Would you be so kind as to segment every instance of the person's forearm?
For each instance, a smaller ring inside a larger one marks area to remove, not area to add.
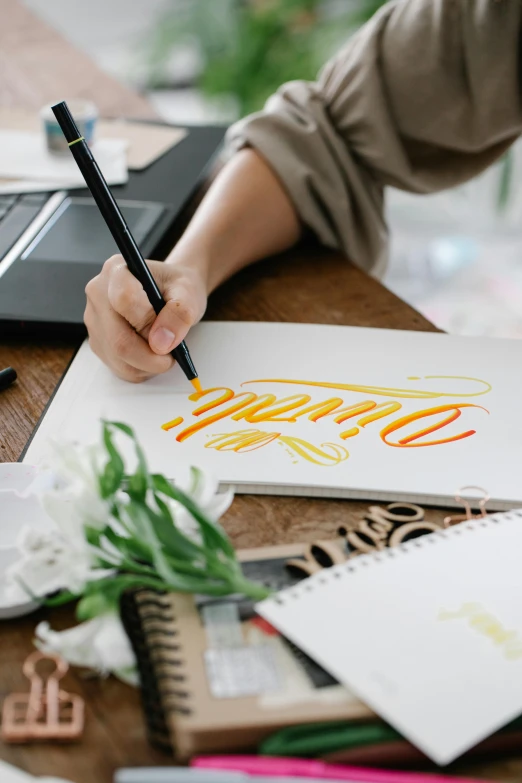
[[[271,169],[257,153],[249,148],[235,154],[220,172],[210,188],[181,239],[166,259],[166,263],[189,266],[204,275],[208,293],[240,269],[265,257],[281,252],[296,243],[300,236],[301,228],[296,212],[286,192]]]

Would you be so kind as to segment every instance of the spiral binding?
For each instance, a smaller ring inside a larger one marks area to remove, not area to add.
[[[441,529],[404,542],[396,547],[383,549],[376,552],[362,554],[355,558],[344,563],[327,568],[298,584],[281,592],[276,596],[267,600],[280,605],[285,605],[289,600],[301,598],[305,593],[313,591],[317,585],[328,584],[335,580],[339,580],[352,573],[407,554],[413,550],[424,548],[429,545],[436,545],[446,539],[472,531],[491,528],[491,526],[515,519],[522,519],[522,509],[508,512],[503,512],[486,516],[477,516],[468,521],[462,522],[453,527]]]
[[[169,727],[169,718],[170,714],[181,715],[189,715],[191,710],[187,703],[190,694],[182,687],[186,680],[183,659],[180,655],[176,625],[176,618],[168,594],[146,590],[137,590],[124,594],[121,603],[121,619],[136,656],[141,685],[141,695],[150,741],[154,744],[173,749],[173,740]]]

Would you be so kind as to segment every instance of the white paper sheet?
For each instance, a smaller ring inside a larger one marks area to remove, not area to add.
[[[0,772],[2,783],[32,783],[35,779],[34,777],[0,760]]]
[[[522,571],[519,560],[522,549],[522,511],[512,511],[429,535],[376,555],[366,555],[326,571],[256,606],[258,612],[438,764],[448,763],[522,713]]]
[[[26,193],[31,193],[54,192],[60,190],[69,190],[85,188],[85,181],[79,182],[78,180],[72,181],[35,180],[17,179],[0,179],[0,195],[16,195]],[[112,181],[108,184],[121,184],[123,183]]]
[[[50,777],[35,777],[19,769],[0,760],[0,777],[1,783],[70,783],[62,778]]]
[[[178,368],[138,386],[118,380],[84,345],[59,390],[25,458],[35,465],[45,456],[47,438],[58,435],[82,442],[100,440],[100,418],[124,421],[135,428],[153,469],[174,478],[186,472],[192,463],[211,471],[223,484],[233,484],[238,491],[389,499],[406,498],[447,505],[461,486],[478,485],[488,490],[497,509],[522,504],[522,417],[519,400],[522,383],[521,343],[517,341],[454,337],[438,334],[313,325],[244,323],[203,323],[189,333],[188,344],[205,391],[201,398],[191,397],[193,389]],[[411,424],[403,418],[413,416]]]
[[[72,155],[54,155],[48,152],[43,135],[18,131],[0,130],[0,178],[27,180],[31,182],[41,182],[42,186],[50,190],[69,187],[85,187],[85,182]],[[109,185],[125,183],[128,178],[125,151],[128,143],[121,139],[103,139],[93,145],[93,154]],[[9,183],[5,183],[4,191],[9,187]]]

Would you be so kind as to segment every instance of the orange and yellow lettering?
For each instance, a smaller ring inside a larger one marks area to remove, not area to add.
[[[340,433],[340,438],[344,440],[357,435],[360,431],[358,427],[352,427],[351,429],[344,431]]]
[[[234,413],[255,400],[257,396],[253,393],[241,393],[237,395],[233,395],[229,399],[238,401],[233,404],[212,415],[205,418],[186,428],[176,436],[176,440],[180,443],[205,427],[210,425]],[[203,406],[192,413],[196,416],[213,407],[217,407],[221,400],[214,403],[216,404],[209,406]]]
[[[168,431],[176,427],[180,424],[183,423],[184,419],[182,417],[178,417],[166,423],[162,425],[161,424],[161,428],[166,431]]]
[[[235,394],[230,388],[224,387],[216,387],[193,393],[188,397],[192,401],[197,401],[203,397],[214,392],[223,392],[219,398],[205,404],[194,410],[193,415],[200,415],[223,403],[227,402],[234,398]]]
[[[297,413],[292,417],[287,420],[294,422],[298,419],[297,418],[308,414],[308,419],[316,423],[319,419],[330,415],[342,405],[343,401],[340,397],[336,398],[331,398],[322,402],[310,405]]]
[[[253,383],[277,383],[326,388],[381,396],[416,399],[431,399],[445,397],[472,397],[484,395],[491,391],[491,385],[483,380],[465,376],[425,376],[425,380],[449,380],[464,381],[483,386],[476,391],[468,392],[445,392],[415,389],[410,389],[353,384],[277,378],[267,378],[245,381],[242,386]],[[417,377],[410,377],[409,380],[422,380]]]
[[[349,452],[343,447],[339,445],[330,443],[323,443],[320,448],[302,439],[294,437],[280,435],[279,440],[287,446],[299,456],[311,463],[322,465],[336,465],[343,461],[349,457]]]
[[[395,447],[419,447],[437,445],[452,442],[463,439],[475,434],[476,430],[469,430],[447,438],[414,443],[418,439],[438,430],[458,419],[461,415],[461,408],[475,408],[490,413],[485,408],[468,403],[460,403],[437,406],[430,409],[425,409],[402,417],[389,424],[381,430],[380,436],[385,444]],[[388,436],[394,432],[417,420],[447,412],[450,414],[440,421],[428,427],[394,442],[388,441]]]
[[[358,420],[357,424],[364,428],[367,424],[396,412],[402,408],[401,404],[397,402],[389,402],[385,403],[380,403],[373,408],[375,412]]]
[[[335,423],[339,424],[349,419],[371,410],[377,407],[377,403],[370,400],[350,405],[340,411],[334,419]]]
[[[275,440],[281,435],[277,432],[273,433],[266,433],[259,430],[251,429],[253,430],[242,430],[237,432],[220,434],[205,444],[205,448],[213,448],[219,451],[224,451],[231,450],[238,453],[255,450],[262,447]]]
[[[302,394],[287,397],[277,400],[274,395],[267,395],[270,399],[264,400],[259,404],[257,402],[241,413],[233,417],[236,420],[244,419],[250,423],[273,422],[287,422],[294,421],[295,419],[282,416],[280,414],[286,413],[299,407],[311,401],[310,395]]]

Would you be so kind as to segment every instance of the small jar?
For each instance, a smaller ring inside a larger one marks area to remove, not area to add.
[[[92,145],[94,139],[96,124],[98,117],[98,112],[94,103],[87,100],[78,99],[66,102],[78,127],[87,144]],[[48,150],[53,153],[63,153],[68,151],[68,144],[58,123],[52,111],[51,104],[42,108],[40,114],[42,121]]]

